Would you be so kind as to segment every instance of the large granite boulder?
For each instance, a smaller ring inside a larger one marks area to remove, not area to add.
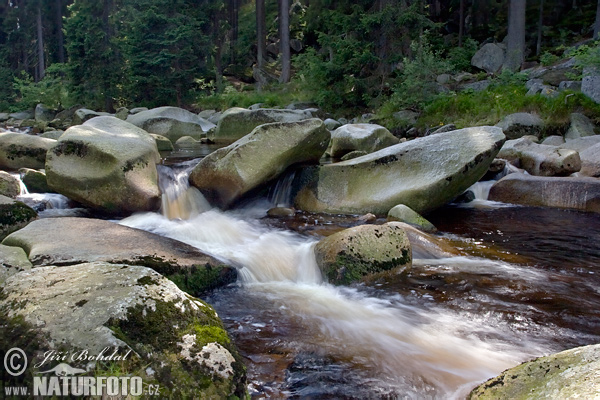
[[[167,138],[172,142],[174,142],[181,137],[188,136],[198,139],[205,137],[207,132],[215,127],[215,125],[193,113],[181,108],[168,107],[161,107],[139,112],[128,117],[127,121],[145,130],[150,133],[161,135]]]
[[[51,121],[55,118],[56,112],[40,103],[35,107],[34,114],[34,118],[36,122],[41,123],[47,123]]]
[[[0,285],[2,285],[6,279],[10,276],[22,271],[31,269],[32,265],[24,251],[18,247],[13,247],[2,245],[0,243]]]
[[[54,140],[40,137],[21,133],[8,132],[0,133],[0,168],[5,169],[17,170],[20,168],[28,168],[39,169],[44,168],[47,151],[57,142]]]
[[[317,163],[325,151],[330,140],[330,134],[320,119],[310,119],[296,122],[263,124],[257,127],[249,134],[229,146],[220,149],[207,156],[195,167],[190,175],[190,183],[202,191],[210,202],[221,207],[228,207],[247,193],[275,179],[291,165],[303,163]]]
[[[367,153],[371,153],[399,143],[399,139],[392,135],[385,127],[374,124],[348,124],[340,127],[331,133],[331,156],[337,158],[341,157],[348,153],[355,151],[363,151]]]
[[[579,153],[575,150],[559,147],[534,143],[527,138],[523,138],[507,141],[497,156],[506,159],[512,162],[518,162],[518,166],[533,175],[540,176],[566,176],[579,171],[582,165]]]
[[[579,347],[536,359],[507,370],[477,387],[469,394],[468,399],[477,400],[547,399],[598,399],[600,394],[600,344]]]
[[[46,165],[47,184],[55,191],[92,208],[111,214],[126,214],[138,211],[155,211],[160,205],[160,194],[157,182],[156,164],[161,159],[154,138],[144,130],[114,117],[102,116],[91,119],[82,125],[71,127],[64,133],[48,153]]]
[[[85,108],[81,108],[77,110],[73,113],[72,121],[73,125],[79,125],[93,118],[100,116],[110,116],[111,114],[104,112],[99,112]]]
[[[577,139],[582,137],[591,136],[595,135],[595,127],[591,120],[586,116],[580,113],[572,113],[570,117],[570,125],[568,130],[565,135],[565,139],[570,140]]]
[[[4,238],[3,244],[22,248],[34,266],[59,265],[68,265],[100,261],[114,263],[125,263],[129,265],[141,265],[152,268],[176,282],[183,289],[195,295],[203,293],[210,289],[233,282],[237,276],[236,270],[203,253],[191,246],[178,241],[104,220],[69,217],[41,219],[33,222],[24,228]]]
[[[585,68],[584,72],[581,85],[581,92],[597,103],[600,104],[600,69],[596,68]]]
[[[489,43],[485,45],[475,53],[471,60],[471,65],[484,70],[488,73],[494,73],[498,72],[504,63],[505,55],[505,50],[500,45],[493,43]]]
[[[595,178],[555,177],[539,177],[517,173],[513,173],[503,178],[491,187],[488,199],[494,201],[532,206],[550,207],[583,210],[584,211],[600,212],[600,180]]]
[[[7,235],[24,227],[37,217],[37,213],[30,207],[19,201],[0,195],[0,240],[4,239]]]
[[[13,198],[17,197],[20,193],[21,189],[21,184],[18,178],[4,171],[0,171],[0,195],[7,196],[5,197]]]
[[[545,125],[542,119],[536,115],[528,113],[514,113],[503,118],[496,126],[501,128],[508,139],[516,139],[528,135],[532,135],[539,138],[545,126]]]
[[[323,274],[330,283],[344,285],[361,280],[373,275],[394,270],[395,273],[409,269],[412,263],[412,256],[410,244],[408,237],[401,225],[395,222],[391,222],[383,225],[362,225],[336,233],[318,242],[314,249],[317,262]]]
[[[262,124],[278,122],[297,122],[303,120],[312,118],[311,112],[306,110],[257,109],[252,110],[237,107],[226,110],[221,116],[216,129],[209,134],[209,138],[215,142],[226,143],[231,143],[239,139],[253,131],[253,129]]]
[[[241,358],[213,308],[208,304],[181,291],[176,285],[153,270],[145,267],[98,262],[61,267],[53,266],[36,268],[10,276],[0,289],[0,317],[2,321],[2,342],[8,346],[26,349],[32,359],[24,373],[29,375],[62,367],[60,363],[67,363],[67,368],[76,368],[88,376],[140,376],[142,383],[160,387],[160,398],[204,398],[209,399],[246,398],[245,371]],[[44,364],[45,354],[52,349],[65,352],[66,359],[47,359]],[[96,357],[103,354],[106,361],[98,364]],[[47,380],[58,379],[54,374],[47,374]],[[71,357],[84,352],[90,357]]]
[[[301,185],[295,200],[296,207],[307,211],[332,213],[359,214],[373,213],[385,216],[389,210],[398,204],[404,204],[420,214],[437,208],[450,201],[476,182],[485,174],[505,139],[501,129],[494,127],[476,127],[442,133],[401,143],[352,160],[311,168],[304,169],[298,180]]]

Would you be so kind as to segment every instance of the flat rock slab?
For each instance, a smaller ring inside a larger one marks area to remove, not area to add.
[[[234,268],[229,266],[187,244],[148,232],[124,226],[105,220],[70,217],[41,219],[10,235],[3,241],[4,245],[20,247],[25,251],[34,266],[59,265],[68,265],[99,261],[147,266],[171,278],[188,292],[198,294],[215,287],[233,282],[237,275]]]
[[[69,355],[85,350],[92,356],[103,354],[103,349],[108,348],[105,356],[115,353],[125,358],[116,365],[128,375],[141,376],[145,383],[159,383],[165,398],[227,398],[233,395],[244,397],[245,372],[239,357],[214,309],[207,304],[181,291],[175,284],[151,269],[144,267],[99,262],[62,267],[49,266],[37,268],[11,276],[0,289],[0,313],[5,331],[2,335],[15,346],[28,349],[36,362],[29,363],[29,373],[37,372],[35,365],[40,361],[36,355],[52,349],[65,352],[68,358],[69,368],[87,368],[87,361],[73,360]],[[50,370],[56,362],[49,361],[41,370]]]
[[[574,209],[595,212],[600,212],[600,179],[594,178],[554,177],[540,177],[515,173],[507,176],[499,181],[490,189],[489,200],[522,205]]]

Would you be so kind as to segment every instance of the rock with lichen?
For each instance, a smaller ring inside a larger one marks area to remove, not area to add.
[[[0,240],[4,239],[7,235],[24,227],[37,217],[37,213],[30,207],[19,201],[0,195]]]
[[[0,168],[14,170],[21,168],[28,168],[39,169],[43,168],[46,160],[46,153],[56,142],[55,140],[21,133],[8,132],[0,133]]]

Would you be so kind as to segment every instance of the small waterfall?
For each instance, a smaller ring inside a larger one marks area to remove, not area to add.
[[[19,195],[25,195],[29,194],[29,192],[27,188],[22,179],[22,175],[19,173],[11,173],[10,175],[17,179],[19,181],[20,187],[20,191]]]
[[[159,180],[159,186],[162,193],[161,206],[161,211],[163,215],[170,219],[189,219],[194,217],[205,211],[210,210],[211,206],[198,189],[189,185],[188,177],[194,164],[190,165],[186,165],[183,169],[178,171],[172,168],[164,166],[158,166]]]
[[[488,200],[489,193],[491,188],[497,181],[480,181],[472,185],[469,189],[474,195],[476,200]]]
[[[276,207],[289,207],[291,204],[292,190],[292,186],[296,173],[295,169],[291,171],[289,171],[279,178],[275,186],[270,190],[269,197],[269,201]]]

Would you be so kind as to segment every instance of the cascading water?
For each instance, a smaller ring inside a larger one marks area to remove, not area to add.
[[[295,176],[295,170],[292,170],[283,175],[277,182],[275,186],[271,190],[269,194],[269,200],[273,203],[275,207],[286,207],[290,206],[291,202],[292,192],[292,186]]]
[[[414,303],[399,295],[375,297],[359,288],[335,287],[323,282],[313,251],[315,240],[292,232],[265,227],[259,221],[240,212],[232,213],[209,208],[199,192],[191,190],[187,184],[187,174],[192,164],[187,164],[177,172],[161,168],[161,186],[164,192],[162,214],[152,213],[137,214],[123,220],[121,224],[149,231],[190,244],[205,252],[239,267],[243,297],[261,297],[278,310],[301,324],[303,333],[294,333],[295,348],[317,348],[365,372],[369,377],[358,385],[380,393],[411,398],[450,398],[464,396],[472,386],[533,355],[540,354],[548,349],[532,340],[521,338],[501,323],[491,324],[487,318],[467,311],[458,312],[427,301]],[[431,258],[447,257],[438,263],[449,265],[456,269],[464,268],[473,274],[486,274],[495,269],[508,274],[518,272],[518,267],[487,260],[483,265],[464,256],[456,257],[435,246],[428,246],[422,243],[414,255],[429,258],[413,261],[416,267],[426,269],[432,262]],[[427,236],[421,236],[421,242],[427,242]]]

